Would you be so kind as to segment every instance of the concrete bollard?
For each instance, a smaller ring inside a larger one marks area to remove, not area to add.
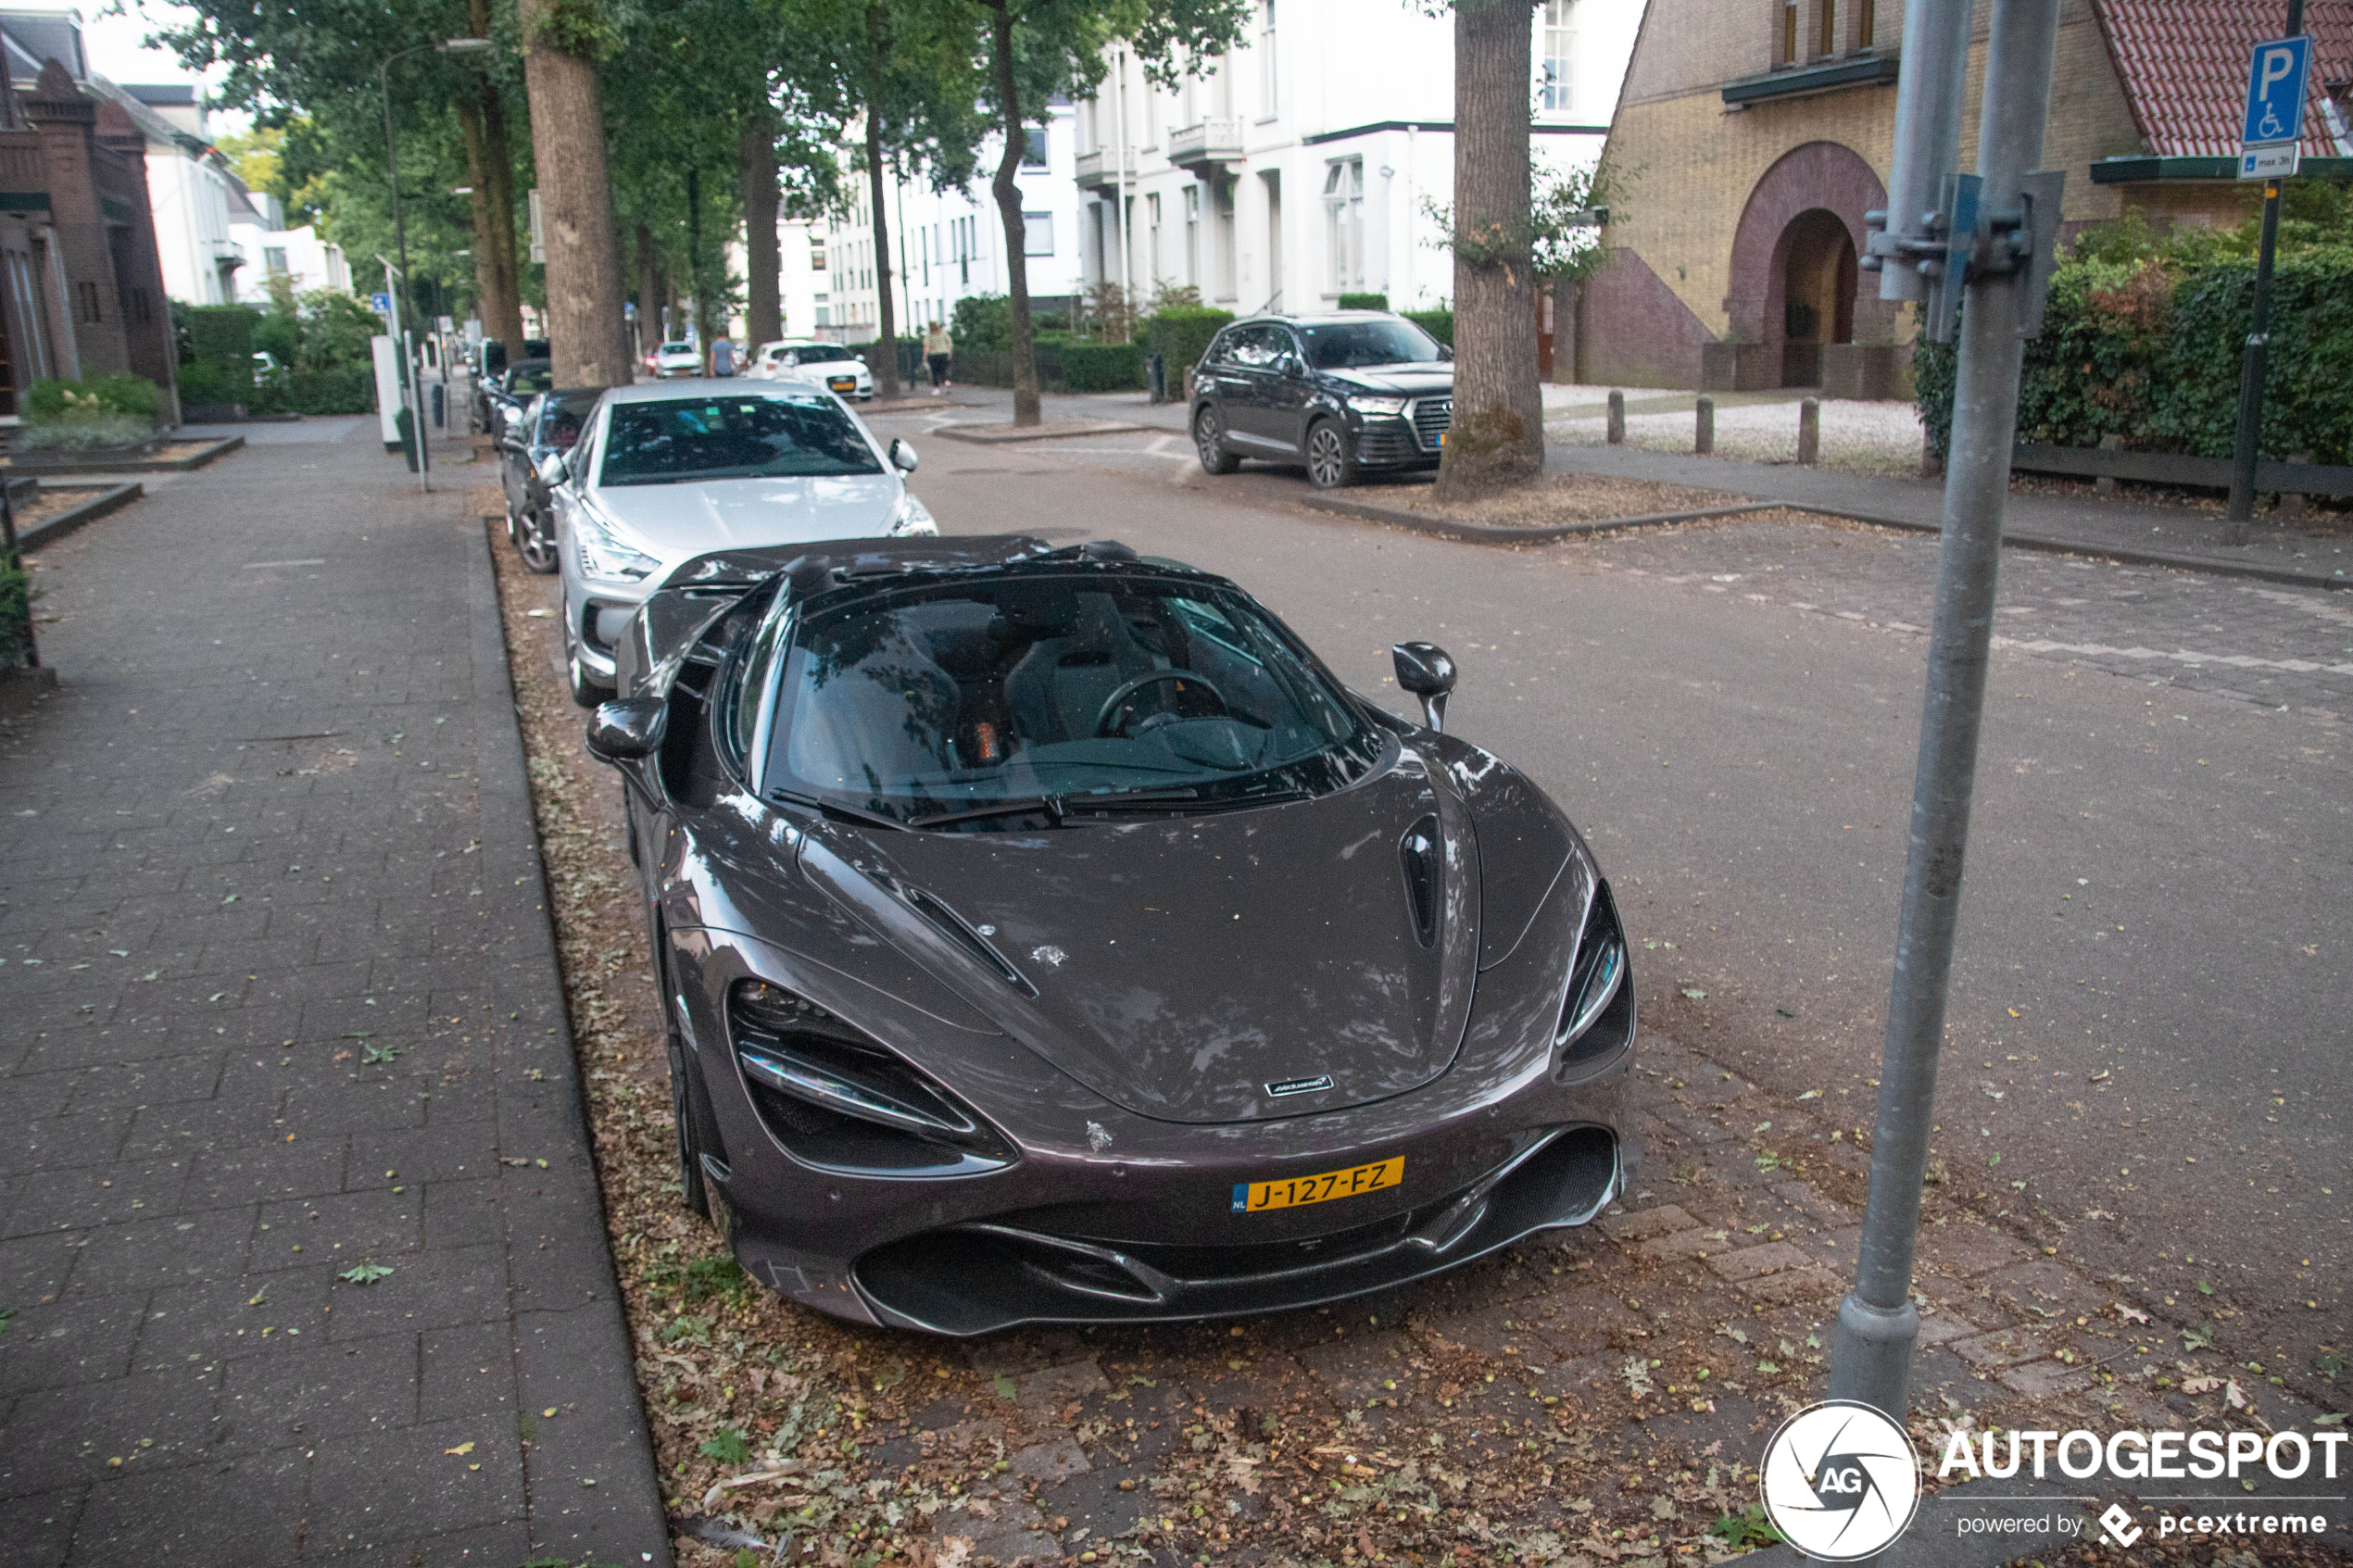
[[[1801,401],[1796,461],[1800,466],[1816,466],[1818,460],[1819,444],[1819,399],[1808,396]]]
[[[1714,426],[1715,406],[1711,396],[1701,395],[1696,401],[1695,420],[1694,454],[1704,456],[1712,455],[1714,448]]]
[[[1923,435],[1920,466],[1920,476],[1925,480],[1933,480],[1943,476],[1944,470],[1943,457],[1934,445],[1932,436],[1924,429]]]
[[[1626,431],[1625,398],[1622,390],[1614,389],[1608,394],[1606,429],[1606,440],[1609,445],[1624,445]]]
[[[2104,497],[2116,495],[2119,483],[2113,475],[2102,474],[2095,477],[2095,484],[2096,493]],[[2120,450],[2122,437],[2117,433],[2111,433],[2103,437],[2098,444],[2099,450],[2112,452]]]

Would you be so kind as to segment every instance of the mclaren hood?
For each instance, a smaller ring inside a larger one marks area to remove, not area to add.
[[[1142,1116],[1194,1123],[1244,1123],[1339,1109],[1409,1091],[1445,1072],[1463,1039],[1479,954],[1479,878],[1476,837],[1452,791],[1431,784],[1411,753],[1369,782],[1315,800],[1238,811],[1070,827],[1039,834],[864,833],[831,825],[812,830],[802,844],[801,870],[865,927],[959,991],[996,1024],[1103,1098]]]

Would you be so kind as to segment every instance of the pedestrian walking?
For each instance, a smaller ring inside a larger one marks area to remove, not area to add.
[[[923,342],[924,350],[932,383],[932,389],[934,396],[943,396],[950,384],[949,377],[953,350],[952,336],[940,320],[931,320]]]
[[[731,339],[723,337],[712,343],[711,350],[711,368],[712,376],[723,378],[731,377],[736,373],[735,358],[735,346]]]

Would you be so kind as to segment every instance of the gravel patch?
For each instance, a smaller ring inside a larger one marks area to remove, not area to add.
[[[1834,470],[1881,476],[1916,476],[1919,470],[1923,431],[1916,407],[1909,403],[1829,400],[1820,408],[1821,466]],[[1716,457],[1764,462],[1793,462],[1795,458],[1799,412],[1795,400],[1729,406],[1719,399],[1715,416]],[[1683,395],[1677,409],[1628,413],[1627,443],[1646,449],[1690,453],[1695,427],[1691,399]],[[1576,404],[1546,419],[1547,436],[1574,444],[1602,445],[1606,437],[1606,409]],[[1637,393],[1629,396],[1635,408],[1647,399]]]

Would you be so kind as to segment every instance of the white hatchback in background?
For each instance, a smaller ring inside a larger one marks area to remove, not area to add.
[[[861,356],[844,345],[804,340],[779,340],[760,345],[749,373],[758,378],[802,382],[821,386],[844,397],[861,401],[870,400],[874,395],[872,371]]]
[[[675,341],[661,344],[653,358],[656,375],[662,378],[700,376],[702,366],[700,351],[691,342]]]
[[[540,468],[556,526],[568,673],[573,699],[587,707],[611,696],[614,644],[628,619],[682,562],[717,550],[850,538],[937,533],[932,515],[905,486],[917,457],[904,439],[883,445],[839,397],[819,387],[705,380],[690,383],[647,383],[605,392],[569,453],[550,453]]]

